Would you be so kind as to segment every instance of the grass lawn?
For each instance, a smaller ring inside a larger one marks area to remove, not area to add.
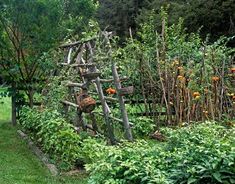
[[[64,183],[69,184],[83,184],[87,183],[85,177],[81,175],[72,177],[61,176],[55,177],[51,176],[48,170],[41,162],[29,149],[27,145],[24,141],[20,139],[17,133],[17,128],[10,126],[10,114],[11,110],[10,105],[10,98],[6,98],[0,99],[0,184],[60,184]]]

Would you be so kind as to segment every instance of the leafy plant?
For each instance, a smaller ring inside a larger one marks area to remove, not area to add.
[[[133,130],[136,135],[143,136],[148,136],[151,132],[152,134],[156,125],[154,124],[153,120],[145,117],[136,117],[129,120],[132,122],[133,122]]]
[[[116,147],[112,147],[104,148],[105,152],[101,153],[95,163],[87,164],[86,168],[90,173],[89,183],[115,183],[119,184],[128,183],[147,183],[153,183],[176,184],[180,183],[209,184],[226,183],[230,184],[234,183],[234,162],[235,158],[234,149],[234,137],[235,133],[234,129],[228,129],[216,123],[210,122],[205,122],[207,123],[193,125],[179,129],[174,130],[166,127],[163,131],[168,137],[168,142],[154,145],[144,141],[138,141],[134,143],[125,143]]]
[[[42,112],[38,112],[38,111],[34,109],[24,108],[21,112],[20,122],[24,129],[29,132],[33,139],[39,143],[42,147],[44,151],[50,154],[52,158],[62,163],[68,167],[72,167],[76,163],[79,158],[79,153],[81,142],[80,136],[76,132],[73,126],[65,121],[57,111],[47,109]]]

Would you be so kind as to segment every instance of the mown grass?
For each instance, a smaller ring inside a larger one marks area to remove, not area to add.
[[[11,99],[8,97],[1,97],[0,95],[0,122],[5,121],[10,121],[11,115],[10,116],[11,112],[11,108],[10,103],[11,105]],[[5,89],[1,88],[0,89],[0,93],[5,91]]]
[[[86,176],[82,175],[70,177],[68,176],[62,176],[54,177],[50,174],[48,170],[42,163],[29,149],[27,145],[24,141],[20,139],[17,133],[17,129],[10,124],[11,114],[10,116],[11,110],[10,104],[11,100],[7,97],[3,97],[5,98],[0,99],[0,156],[0,184],[60,184],[64,183],[69,184],[83,184],[87,183],[86,180]],[[2,91],[5,89],[0,89]]]

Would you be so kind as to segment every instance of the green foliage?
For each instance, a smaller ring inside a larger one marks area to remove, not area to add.
[[[61,79],[64,77],[58,76],[54,76],[48,80],[47,84],[43,90],[43,102],[46,107],[53,109],[61,110],[62,109],[62,105],[60,101],[61,100],[65,99],[66,96],[68,92],[68,88],[63,84],[61,83]]]
[[[151,145],[144,141],[138,141],[134,143],[129,143],[123,144],[117,147],[111,147],[102,154],[100,154],[100,157],[96,163],[86,165],[87,170],[91,172],[89,183],[117,183],[121,184],[128,183],[158,183],[170,184],[187,183],[207,184],[226,183],[230,184],[234,183],[234,161],[235,157],[234,150],[234,137],[235,133],[234,129],[227,129],[224,127],[215,123],[209,122],[197,125],[194,125],[180,129],[174,130],[168,128],[163,131],[168,137],[168,142],[164,144]]]
[[[57,161],[66,166],[71,167],[78,161],[79,157],[79,153],[81,142],[81,138],[76,132],[73,126],[67,123],[61,116],[57,111],[47,109],[42,112],[38,112],[38,111],[34,109],[24,108],[21,112],[20,122],[24,129],[28,131],[32,135],[33,139],[42,145],[43,150],[51,155],[53,159],[57,160]]]
[[[135,135],[140,136],[147,136],[151,134],[149,133],[153,133],[154,130],[156,125],[154,123],[152,119],[144,117],[136,117],[129,120],[132,122],[133,122],[133,126],[132,129]]]
[[[5,88],[1,88],[0,86],[0,121],[10,121],[11,116],[10,111],[11,113],[11,107],[10,102],[11,104],[11,100],[8,96],[8,93],[6,89]]]
[[[56,161],[59,165],[61,169],[70,169],[77,166],[81,166],[81,164],[94,162],[100,156],[98,156],[103,150],[105,142],[101,139],[96,139],[90,138],[87,134],[77,133],[74,126],[68,123],[56,110],[46,109],[40,111],[35,109],[31,109],[25,107],[21,110],[20,123],[22,126],[30,135],[33,140],[42,147],[43,150],[50,155],[52,159]]]
[[[197,112],[190,112],[191,116],[187,119],[184,117],[180,120],[174,120],[178,123],[181,121],[190,121],[191,117],[195,121],[206,119],[215,118],[221,119],[223,113],[232,117],[231,101],[226,96],[224,92],[232,93],[233,89],[230,76],[232,76],[230,70],[232,63],[232,56],[235,50],[226,46],[229,41],[234,38],[222,38],[211,44],[201,38],[199,32],[188,34],[183,26],[183,20],[179,19],[178,23],[171,25],[169,23],[169,16],[163,7],[160,12],[162,25],[162,33],[157,32],[157,28],[154,20],[154,11],[151,12],[147,20],[141,24],[136,38],[131,38],[127,40],[125,47],[116,49],[113,49],[113,59],[117,62],[120,69],[120,75],[126,75],[131,78],[127,83],[135,87],[135,92],[132,98],[137,99],[146,99],[146,101],[152,101],[159,105],[160,99],[165,98],[166,111],[173,111],[172,109],[179,113],[179,106],[183,107],[185,112],[190,111],[191,107],[196,104],[196,108],[200,108],[198,102],[206,104],[199,110],[198,115],[191,115]],[[223,100],[230,104],[229,109],[217,108],[218,106],[223,107],[223,102],[216,97],[222,94]],[[193,92],[199,92],[202,96],[195,100],[192,96]],[[165,106],[158,108],[152,103],[151,109],[157,111],[164,108]],[[219,77],[218,85],[211,79],[215,76]],[[206,99],[212,103],[214,110],[205,103]],[[145,111],[149,111],[146,104]],[[177,114],[176,119],[181,115]],[[187,92],[190,97],[188,99]],[[163,91],[166,91],[165,96]]]
[[[153,20],[156,27],[159,32],[161,30],[160,13],[160,7],[164,6],[164,8],[168,6],[169,20],[169,25],[175,24],[181,16],[184,20],[184,27],[186,27],[188,32],[196,32],[200,28],[203,30],[199,34],[205,37],[209,34],[211,35],[211,39],[215,40],[224,35],[229,36],[234,35],[234,23],[235,15],[233,10],[234,8],[234,4],[232,0],[224,0],[226,1],[218,0],[198,0],[200,1],[189,0],[186,2],[182,0],[166,0],[164,1],[153,0],[149,1],[145,1],[144,8],[140,9],[140,13],[137,17],[138,24],[144,23],[148,19],[150,15],[153,15]]]
[[[98,21],[100,24],[102,29],[107,29],[111,31],[113,31],[119,36],[122,38],[128,36],[129,34],[129,27],[134,28],[135,26],[135,18],[138,12],[138,8],[139,8],[141,4],[139,0],[132,0],[124,1],[118,0],[114,1],[110,0],[101,0],[99,4],[101,4],[100,5],[97,11],[97,17]]]
[[[98,2],[97,2],[93,0],[58,0],[61,2],[59,3],[63,5],[63,14],[61,23],[61,27],[60,27],[63,32],[63,38],[70,39],[80,39],[83,32],[87,31],[89,22],[93,20],[94,20],[94,16],[98,7]]]
[[[8,77],[14,77],[14,81],[25,80],[30,83],[35,76],[39,77],[46,71],[49,69],[48,64],[43,57],[44,53],[49,51],[53,47],[56,42],[58,38],[59,32],[59,26],[60,14],[61,10],[57,0],[49,1],[17,1],[12,1],[4,0],[0,6],[1,11],[2,13],[0,18],[1,36],[1,59],[4,66],[1,70],[8,70]]]

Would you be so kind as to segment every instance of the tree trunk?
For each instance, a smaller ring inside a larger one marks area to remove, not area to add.
[[[34,93],[33,89],[29,89],[28,92],[29,106],[31,108],[33,108],[34,101],[33,96],[34,98]]]

